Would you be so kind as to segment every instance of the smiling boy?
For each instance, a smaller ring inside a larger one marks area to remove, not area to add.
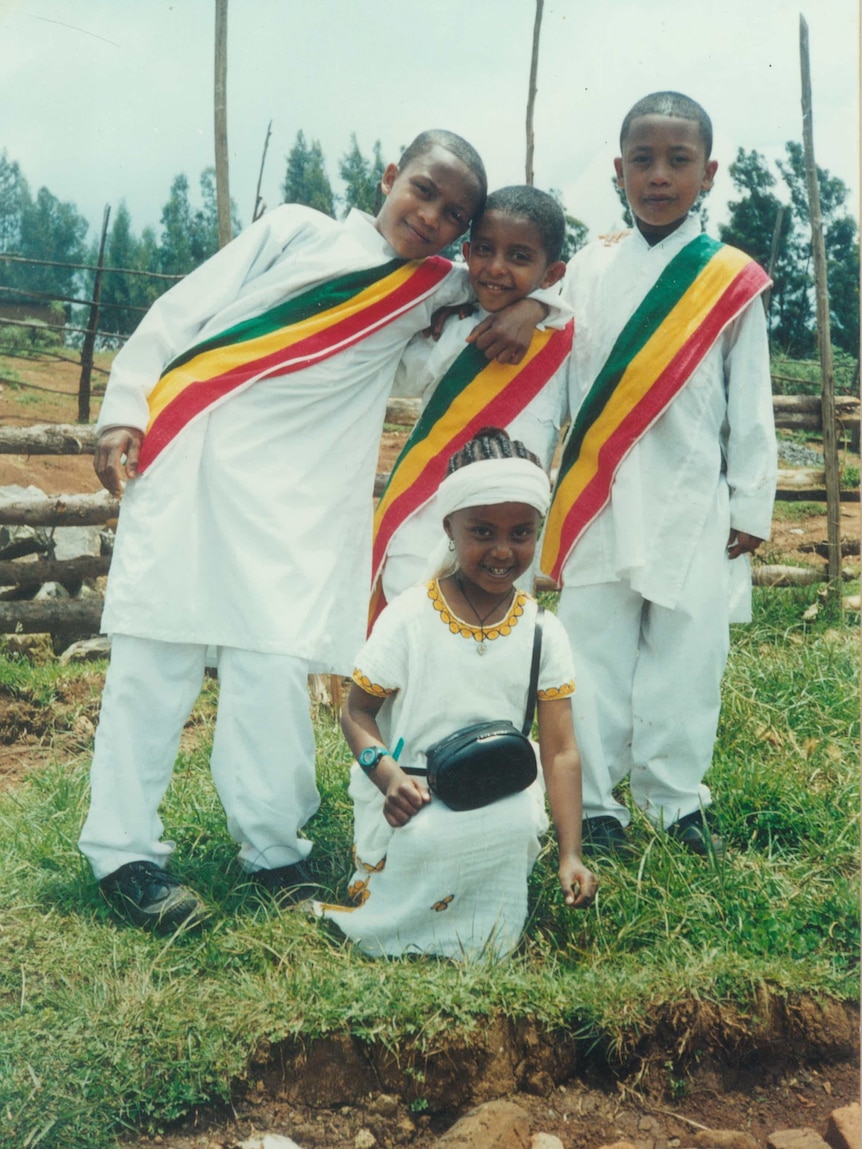
[[[449,320],[437,344],[418,337],[410,344],[399,366],[394,391],[397,396],[421,396],[423,412],[394,468],[375,515],[374,571],[376,583],[372,618],[399,593],[424,578],[429,558],[444,538],[434,500],[435,492],[445,474],[445,461],[485,425],[501,426],[538,456],[547,471],[559,437],[564,381],[563,365],[571,345],[572,330],[567,308],[561,316],[555,287],[566,271],[560,257],[566,225],[562,210],[551,195],[525,185],[502,188],[490,194],[483,212],[473,223],[469,241],[462,246],[470,281],[480,308],[479,319],[492,315],[527,296],[542,300],[542,292],[552,289],[562,330],[538,330],[521,365],[488,365],[470,340],[477,316]]]
[[[573,418],[546,527],[541,567],[563,584],[559,613],[571,640],[580,691],[594,695],[596,722],[576,727],[583,758],[584,840],[587,847],[610,849],[625,846],[629,812],[612,791],[628,775],[633,799],[653,824],[697,854],[720,853],[724,844],[708,830],[703,814],[711,799],[702,779],[710,765],[720,705],[720,684],[728,651],[731,584],[740,582],[751,599],[747,557],[769,533],[777,472],[766,327],[759,295],[769,283],[764,272],[741,252],[706,238],[691,210],[701,192],[709,191],[716,173],[710,118],[696,102],[676,92],[657,92],[637,102],[623,121],[615,170],[636,224],[625,238],[590,244],[570,262],[562,293],[574,306],[577,335],[571,359],[568,397]]]

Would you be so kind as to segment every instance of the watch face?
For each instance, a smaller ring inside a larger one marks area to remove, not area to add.
[[[366,770],[371,770],[375,768],[386,752],[385,749],[378,747],[368,747],[361,752],[358,760],[361,767]]]

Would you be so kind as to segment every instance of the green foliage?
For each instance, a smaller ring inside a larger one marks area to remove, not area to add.
[[[182,174],[175,177],[170,190],[170,196],[161,215],[162,231],[160,241],[160,269],[164,274],[186,275],[218,251],[218,219],[214,168],[207,168],[201,174],[199,184],[202,204],[195,209],[190,202],[188,178]],[[231,207],[233,232],[241,229],[233,201]]]
[[[821,368],[818,358],[804,359],[792,357],[774,348],[770,357],[774,394],[801,394],[820,395],[822,388]],[[836,395],[858,395],[859,389],[857,356],[833,346],[833,378]]]
[[[385,170],[380,141],[375,141],[372,158],[368,159],[362,153],[359,147],[356,134],[351,133],[351,146],[339,162],[339,174],[345,185],[345,193],[342,197],[345,209],[345,217],[353,207],[375,216],[378,212],[382,201],[381,181]]]
[[[325,163],[320,142],[314,139],[309,146],[306,142],[304,134],[301,130],[297,133],[296,141],[287,158],[287,166],[283,188],[284,202],[303,204],[316,209],[330,216],[335,217],[334,195],[325,168]]]
[[[773,342],[793,357],[811,355],[815,348],[815,305],[809,212],[803,148],[796,140],[785,144],[786,159],[776,162],[790,203],[781,216],[773,275],[769,319]],[[833,342],[850,355],[859,353],[859,249],[856,224],[844,208],[849,193],[845,183],[822,168],[817,169],[827,260]],[[741,198],[729,203],[730,220],[719,228],[720,238],[745,250],[767,268],[770,261],[774,234],[782,204],[772,189],[778,184],[761,152],[740,150],[728,169]]]
[[[721,864],[697,859],[655,832],[637,812],[633,824],[634,857],[601,863],[602,886],[593,911],[575,914],[564,909],[555,874],[555,848],[548,842],[531,879],[531,919],[518,955],[497,965],[404,960],[372,961],[301,913],[280,913],[243,880],[206,764],[218,688],[209,679],[193,720],[198,745],[181,753],[163,811],[167,835],[177,842],[174,870],[201,893],[212,912],[202,933],[160,939],[119,924],[101,900],[74,845],[87,805],[87,759],[58,761],[0,799],[0,1144],[61,1144],[71,1149],[105,1149],[128,1128],[156,1131],[197,1105],[227,1101],[235,1083],[248,1080],[259,1049],[271,1042],[345,1032],[420,1056],[443,1036],[468,1035],[496,1015],[532,1018],[539,1026],[562,1027],[618,1057],[629,1056],[669,1010],[697,997],[756,1011],[765,998],[810,993],[854,1000],[858,994],[858,647],[856,631],[803,620],[817,588],[757,591],[754,625],[734,629],[719,738],[710,775],[717,821],[731,849]],[[334,719],[322,713],[315,718],[322,807],[307,829],[315,844],[311,862],[326,899],[344,901],[352,821],[346,789],[349,756]],[[52,704],[65,671],[0,657],[0,694]],[[405,1055],[416,1087],[414,1112],[423,1109],[421,1066]],[[684,1072],[669,1064],[667,1081],[680,1095],[687,1088]]]
[[[18,164],[10,161],[4,151],[0,157],[0,251],[8,251],[26,258],[72,264],[83,262],[84,244],[88,225],[72,203],[60,201],[45,187],[39,189],[34,200]],[[78,271],[72,267],[0,262],[0,285],[14,290],[1,292],[5,301],[28,301],[36,293],[51,296],[74,297],[78,281]]]

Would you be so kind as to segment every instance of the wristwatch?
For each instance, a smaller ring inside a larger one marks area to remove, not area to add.
[[[383,757],[389,754],[389,750],[384,747],[376,746],[365,748],[360,754],[357,760],[359,765],[364,772],[369,775],[374,771]]]

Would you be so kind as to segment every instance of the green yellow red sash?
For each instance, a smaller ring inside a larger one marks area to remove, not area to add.
[[[467,344],[441,379],[396,462],[376,509],[374,523],[372,598],[370,616],[372,623],[385,604],[379,580],[388,548],[397,529],[435,494],[446,473],[449,458],[484,426],[506,427],[523,411],[559,369],[571,349],[573,328],[571,320],[564,329],[537,331],[523,360],[517,366],[490,361],[472,344]]]
[[[770,283],[764,270],[745,253],[701,235],[685,246],[669,264],[622,331],[578,411],[565,446],[546,525],[541,568],[559,583],[565,562],[576,543],[609,500],[614,474],[634,444],[644,435],[684,386],[726,326]]]
[[[168,365],[149,397],[149,422],[139,460],[139,473],[144,472],[190,421],[226,397],[268,375],[291,373],[338,353],[404,313],[425,299],[451,270],[450,262],[434,255],[421,261],[397,260],[332,279],[190,348]]]

